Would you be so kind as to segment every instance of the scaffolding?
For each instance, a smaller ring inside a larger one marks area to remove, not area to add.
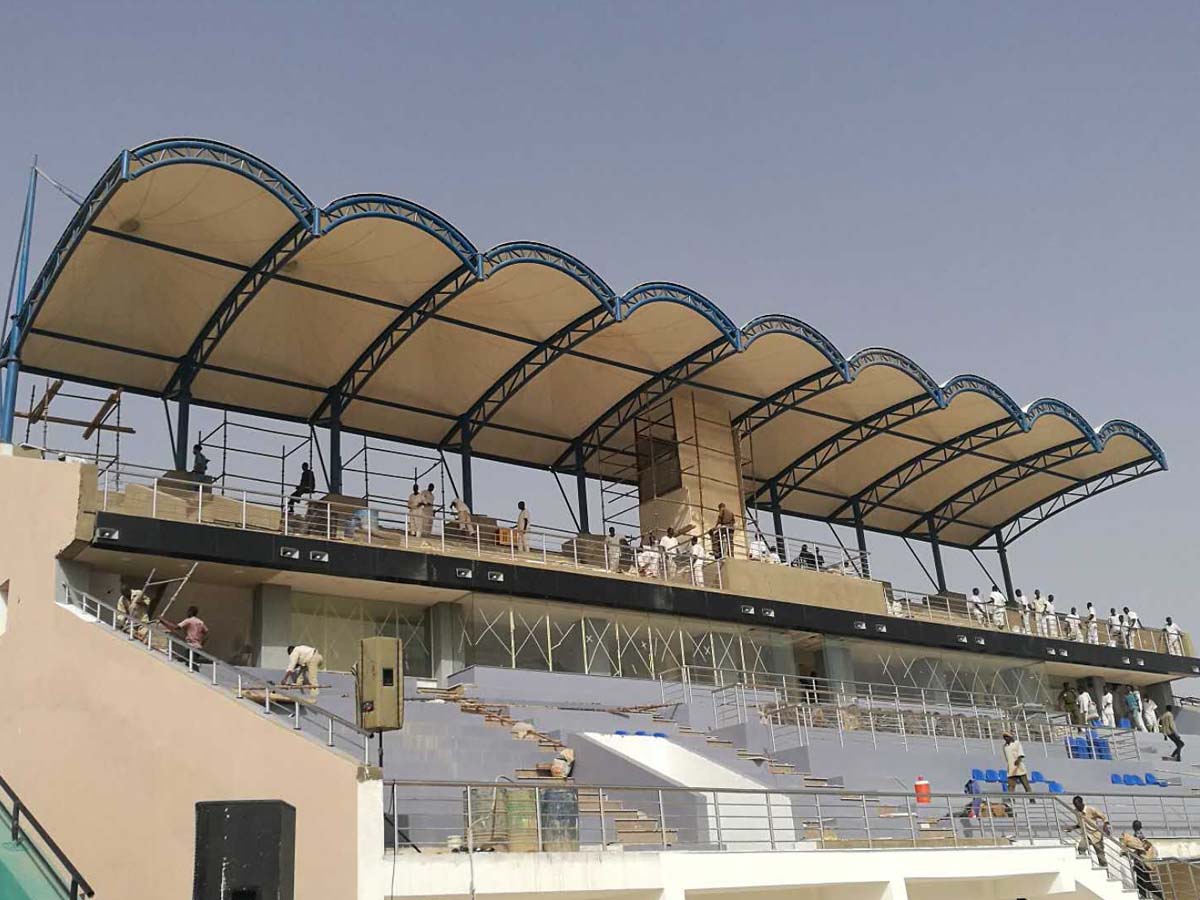
[[[742,514],[744,459],[728,413],[722,410],[720,418],[714,418],[697,404],[695,392],[686,397],[668,397],[633,419],[630,445],[602,447],[599,454],[601,510],[604,526],[630,530],[652,540],[664,527],[642,520],[642,508],[649,500],[678,508],[673,521],[683,523],[679,533],[702,537],[716,526],[719,503],[733,500],[735,517]],[[735,529],[732,542],[744,552],[745,529]]]
[[[364,435],[361,448],[343,461],[343,473],[361,475],[363,487],[362,496],[403,505],[407,500],[407,493],[393,494],[388,486],[398,484],[402,487],[422,484],[436,469],[442,498],[449,496],[446,491],[447,479],[454,497],[458,497],[458,489],[444,455],[440,452],[435,455],[372,445]],[[411,464],[411,471],[386,471],[382,469],[371,470],[370,464],[371,458],[380,456],[397,467]],[[381,479],[389,492],[371,494],[371,479]],[[443,510],[445,504],[438,504],[434,509]],[[358,468],[353,464],[361,460]]]
[[[31,384],[28,410],[15,412],[16,417],[26,419],[24,445],[47,454],[91,459],[102,472],[111,467],[121,458],[121,436],[136,434],[135,429],[122,424],[122,392],[120,388],[100,394],[74,392],[87,390],[86,386],[66,385],[63,379],[52,379],[47,376],[42,384],[40,397],[37,383]],[[51,426],[62,426],[80,430],[82,446],[73,445],[71,441],[61,444],[51,438]],[[81,407],[86,411],[95,410],[88,418],[53,413],[56,406],[61,407],[64,402],[71,403],[73,409]],[[40,426],[40,442],[35,442],[34,428]]]
[[[311,429],[308,433],[266,427],[232,417],[225,411],[219,424],[206,432],[198,430],[196,443],[203,449],[219,452],[220,466],[219,473],[211,477],[211,482],[227,488],[233,483],[245,482],[277,488],[281,496],[287,493],[288,478],[287,471],[288,462],[297,454],[307,453],[308,466],[313,467],[315,453],[320,451]],[[231,467],[231,455],[234,463],[248,459],[271,460],[272,478]],[[254,436],[262,436],[263,443],[273,439],[281,439],[279,454],[242,444],[251,444]],[[278,461],[278,479],[273,476],[274,463]]]

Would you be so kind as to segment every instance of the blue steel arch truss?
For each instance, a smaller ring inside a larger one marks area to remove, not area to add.
[[[1165,470],[1166,466],[1152,455],[1135,461],[1130,462],[1082,481],[1070,485],[1063,490],[1019,512],[996,530],[1005,546],[1056,515],[1087,499],[1122,485]]]
[[[929,526],[936,532],[946,525],[965,521],[964,517],[982,503],[1025,478],[1041,474],[1052,474],[1071,484],[1078,484],[1082,480],[1054,471],[1059,467],[1097,451],[1087,437],[1080,437],[1040,450],[998,468],[980,478],[942,502],[928,514],[928,522],[915,522],[905,532],[910,534]]]
[[[436,238],[455,254],[464,266],[472,266],[477,256],[473,246],[456,228],[435,213],[410,201],[378,194],[360,194],[341,198],[324,209],[313,213],[313,228],[299,222],[293,226],[247,270],[213,312],[176,368],[163,393],[169,398],[188,392],[191,383],[236,321],[269,282],[309,244],[340,226],[365,217],[401,222],[416,228]]]
[[[624,320],[639,308],[652,303],[676,303],[697,311],[719,328],[723,317],[715,322],[712,316],[715,305],[701,295],[683,286],[662,282],[639,285],[612,303],[601,303],[597,308],[587,311],[538,344],[494,382],[468,410],[460,420],[443,438],[439,445],[449,447],[456,437],[469,438],[464,429],[471,433],[487,425],[507,402],[540,373],[561,357],[572,352],[585,340]]]

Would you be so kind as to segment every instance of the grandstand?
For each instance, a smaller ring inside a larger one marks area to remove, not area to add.
[[[1167,896],[1193,897],[1200,815],[1194,766],[1165,759],[1167,744],[1123,705],[1127,693],[1166,709],[1177,681],[1200,673],[1190,634],[1166,623],[1084,621],[1019,605],[1007,555],[1015,540],[1080,502],[1168,467],[1158,443],[1123,418],[1095,428],[1059,399],[1020,405],[990,381],[968,374],[939,385],[905,355],[878,347],[847,356],[804,321],[771,314],[737,327],[715,303],[681,285],[654,281],[619,294],[583,262],[549,245],[514,242],[483,251],[442,217],[406,199],[365,193],[318,206],[276,168],[231,145],[181,138],[121,152],[86,196],[36,278],[28,270],[35,174],[20,248],[0,414],[0,488],[8,513],[0,527],[0,695],[4,710],[1,815],[12,831],[15,863],[0,852],[0,875],[28,896],[181,897],[193,882],[198,803],[279,800],[295,810],[294,895],[299,898],[732,896],[755,890],[799,897],[943,898],[987,887],[992,897],[1127,897],[1145,877]],[[476,508],[475,461],[545,470],[575,483],[570,530],[518,519],[516,495],[505,510]],[[405,726],[382,735],[361,727],[352,671],[364,636],[403,640]],[[932,564],[926,589],[904,589],[873,558],[868,540],[917,544]],[[944,553],[995,556],[997,601],[976,602],[947,582]],[[1074,793],[1108,815],[1107,862],[1076,852]],[[314,691],[280,686],[292,644],[319,648],[325,668]],[[1004,734],[1023,742],[1034,791],[1009,794],[1002,767]],[[124,403],[161,404],[168,412],[165,439],[152,440],[121,412]],[[1138,818],[1160,852],[1151,865],[1122,852],[1117,840]],[[209,627],[203,646],[167,626],[195,604]],[[1097,718],[1075,717],[1058,699],[1064,682],[1093,697]],[[131,588],[151,599],[144,622],[121,604]],[[313,490],[291,490],[301,458],[317,473]],[[1188,745],[1200,718],[1185,704],[1175,718]],[[415,479],[435,486],[432,502],[407,492]],[[219,428],[195,429],[200,410],[221,415]]]

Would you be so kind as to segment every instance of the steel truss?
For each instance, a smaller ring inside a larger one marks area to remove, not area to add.
[[[1082,501],[1124,484],[1167,469],[1159,460],[1150,457],[1131,463],[1081,482],[1074,484],[1050,498],[1044,500],[1022,511],[999,528],[1004,546],[1008,546],[1015,540],[1049,519]]]

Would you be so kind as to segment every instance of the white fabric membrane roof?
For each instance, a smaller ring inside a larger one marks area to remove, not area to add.
[[[628,449],[632,419],[683,386],[698,389],[725,408],[751,449],[750,502],[817,519],[851,523],[856,506],[867,529],[926,537],[932,525],[945,545],[978,546],[999,530],[1008,540],[1079,500],[1167,466],[1161,448],[1138,427],[1119,419],[1095,429],[1066,403],[1044,398],[1022,408],[989,380],[966,374],[939,385],[903,354],[877,347],[846,357],[816,330],[789,315],[768,315],[737,328],[714,302],[677,283],[647,283],[619,295],[581,261],[547,244],[512,243],[481,251],[441,216],[408,201],[382,195],[353,195],[319,209],[273,167],[231,146],[181,138],[121,153],[90,193],[40,274],[18,319],[22,365],[30,370],[220,407],[322,424],[340,407],[342,429],[453,450],[468,429],[474,455],[573,471],[578,451],[589,474],[602,475],[603,449]]]

